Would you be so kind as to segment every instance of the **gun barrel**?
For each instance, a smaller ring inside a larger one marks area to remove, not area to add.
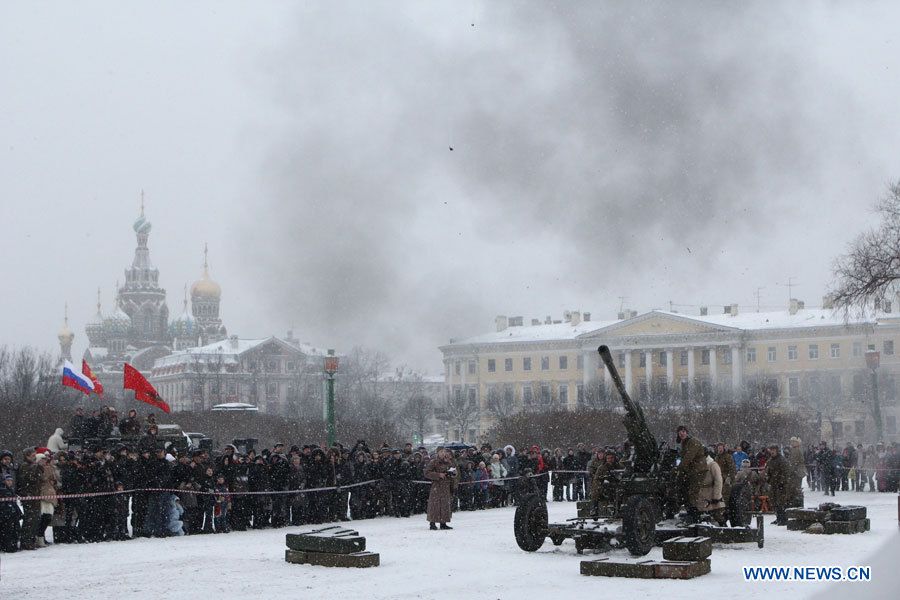
[[[602,361],[609,372],[614,383],[624,402],[629,405],[633,403],[632,402],[623,383],[615,365],[609,347],[605,345],[600,345],[598,348],[598,352]]]

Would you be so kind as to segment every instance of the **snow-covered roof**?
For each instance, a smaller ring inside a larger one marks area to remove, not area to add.
[[[736,315],[724,314],[701,316],[687,315],[665,311],[653,311],[658,313],[678,316],[714,325],[718,325],[745,330],[756,330],[798,328],[868,324],[874,324],[877,320],[872,317],[846,315],[843,311],[828,309],[801,309],[792,315],[789,311],[757,312],[740,312]]]
[[[465,339],[452,342],[449,346],[476,344],[516,343],[574,339],[584,334],[593,332],[621,321],[615,320],[611,321],[583,321],[576,325],[569,323],[545,324],[529,326],[510,326],[502,331],[484,334]]]
[[[499,332],[493,332],[451,342],[448,347],[455,346],[573,340],[615,325],[626,327],[631,320],[643,320],[654,314],[672,317],[680,321],[689,320],[704,324],[748,331],[870,324],[874,325],[880,320],[897,319],[898,314],[848,315],[839,310],[803,308],[792,314],[787,310],[782,311],[737,313],[737,315],[723,314],[701,316],[658,310],[651,311],[626,320],[598,321],[582,321],[577,326],[567,322],[563,323],[526,326],[511,326]]]

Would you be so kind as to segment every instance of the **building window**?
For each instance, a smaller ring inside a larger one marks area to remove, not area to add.
[[[894,344],[893,340],[885,340],[883,343],[883,353],[888,356],[893,355],[894,353]]]
[[[787,357],[789,361],[797,360],[798,356],[797,346],[795,345],[789,345],[788,348],[788,353]]]
[[[568,384],[560,384],[558,389],[559,401],[561,404],[568,405]]]
[[[795,377],[788,377],[788,396],[791,398],[797,398],[799,395],[799,378]]]
[[[235,383],[229,383],[227,389],[227,393],[232,396],[236,395],[237,393],[237,387]]]
[[[477,403],[477,391],[475,387],[469,387],[467,391],[467,395],[468,403],[470,407],[475,407]]]
[[[688,351],[685,350],[680,352],[680,365],[683,366],[687,366],[689,360],[688,355]]]
[[[817,344],[809,344],[809,359],[814,360],[819,359],[819,348]]]
[[[704,365],[709,365],[710,363],[710,350],[708,349],[703,349],[701,352],[701,364]]]
[[[683,378],[680,382],[680,390],[682,398],[688,398],[690,389],[690,382]]]
[[[525,384],[523,388],[523,403],[526,405],[531,405],[533,402],[533,392],[532,388],[530,384]]]
[[[843,436],[843,422],[837,421],[832,423],[832,427],[833,437],[840,440]]]
[[[584,355],[582,354],[578,354],[576,358],[576,367],[579,371],[584,369]]]
[[[625,353],[619,353],[618,356],[618,367],[620,368],[624,368],[625,366]]]
[[[278,361],[272,360],[270,360],[266,362],[266,370],[273,373],[278,372],[279,368]]]
[[[567,370],[568,362],[568,357],[564,355],[563,355],[559,357],[559,369],[562,370]]]
[[[473,375],[476,373],[476,364],[477,364],[475,360],[469,360],[468,363],[468,374]]]
[[[646,361],[647,353],[643,352],[639,352],[639,366],[643,368],[646,367]]]
[[[468,442],[471,443],[475,443],[476,441],[476,430],[474,429],[469,429],[469,437]]]
[[[584,392],[584,388],[583,384],[576,384],[576,400],[579,405],[583,405],[585,401]]]
[[[506,358],[504,361],[504,367],[506,372],[511,372],[513,369],[513,359],[511,358]]]
[[[548,356],[542,356],[540,360],[541,362],[541,370],[544,371],[549,370],[550,361]]]
[[[840,344],[836,343],[832,343],[830,347],[830,355],[832,359],[840,358]]]
[[[663,351],[659,352],[659,361],[658,361],[660,366],[667,366],[667,353],[666,351]]]
[[[541,391],[541,404],[549,404],[551,401],[551,387],[549,383],[542,383],[540,393]]]
[[[461,374],[461,364],[458,360],[454,364],[454,368],[456,376]]]
[[[512,386],[504,386],[503,391],[503,398],[504,402],[507,406],[511,406],[514,402],[514,391]]]
[[[862,351],[862,342],[853,342],[852,349],[852,356],[854,357],[858,357],[862,356],[863,352]]]
[[[453,392],[454,390],[454,399],[457,403],[461,402],[462,398],[462,392],[460,387],[456,386],[455,386]]]
[[[532,366],[531,361],[531,357],[524,357],[523,360],[523,370],[526,371],[530,371]]]
[[[746,362],[751,363],[755,363],[757,359],[756,352],[756,347],[748,347],[746,351]]]
[[[859,373],[855,373],[853,376],[853,393],[855,397],[861,398],[865,395],[865,383],[863,374]]]
[[[723,364],[728,365],[732,364],[732,356],[730,351],[726,351],[723,355]]]
[[[855,430],[855,436],[860,438],[865,436],[865,420],[857,420],[854,422]]]
[[[297,370],[297,366],[296,362],[291,361],[286,363],[286,370],[289,372],[293,372]]]
[[[496,371],[496,363],[495,359],[488,359],[487,362],[487,366],[488,372],[492,372],[492,373]]]
[[[768,347],[767,352],[767,361],[771,363],[776,361],[777,358],[776,347]]]
[[[278,391],[277,384],[275,383],[269,383],[266,387],[266,394],[272,396],[277,395]]]

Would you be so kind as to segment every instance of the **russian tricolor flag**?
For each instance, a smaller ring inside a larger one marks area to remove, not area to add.
[[[94,390],[94,384],[92,380],[81,372],[76,371],[76,368],[67,359],[64,363],[62,373],[62,384],[80,391],[89,396]]]

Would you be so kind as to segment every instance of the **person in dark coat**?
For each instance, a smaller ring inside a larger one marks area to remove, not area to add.
[[[371,485],[357,485],[351,489],[349,502],[351,519],[355,520],[359,519],[372,518],[374,514],[373,497]],[[354,455],[353,462],[352,480],[354,484],[369,481],[372,479],[370,466],[367,455],[364,451],[357,451],[351,455]]]
[[[441,529],[453,529],[448,524],[451,520],[451,504],[458,478],[454,463],[449,451],[445,449],[440,449],[436,458],[432,460],[424,470],[424,477],[431,482],[426,516],[432,530],[438,529],[437,524],[439,524]]]
[[[332,480],[331,467],[327,462],[326,453],[320,448],[315,448],[311,453],[311,461],[307,467],[307,488],[311,489],[329,487]],[[329,507],[329,496],[328,491],[316,491],[307,494],[309,509],[310,522],[316,524],[324,522],[328,515]]]
[[[141,422],[136,410],[132,409],[128,413],[128,417],[124,418],[119,426],[119,429],[122,437],[130,438],[139,437],[142,429]]]
[[[13,475],[7,474],[0,481],[0,552],[12,553],[19,550],[20,526],[19,522],[23,514],[17,503],[9,500],[16,497]]]
[[[828,447],[826,441],[821,441],[815,458],[822,487],[826,495],[830,495],[834,496],[837,485],[837,476],[835,464],[835,455]]]
[[[268,466],[264,457],[260,454],[248,468],[248,487],[250,492],[266,492],[272,489]],[[254,529],[266,528],[270,526],[270,520],[272,509],[272,500],[269,494],[255,494],[250,496],[250,500]]]
[[[68,429],[67,436],[71,438],[83,439],[85,437],[85,423],[86,419],[84,415],[84,411],[81,407],[77,407],[70,421]]]
[[[23,450],[23,461],[18,470],[16,478],[16,491],[18,496],[40,496],[41,478],[43,471],[42,467],[36,463],[36,453],[34,447]],[[41,500],[21,501],[23,509],[23,518],[20,536],[21,542],[21,549],[28,550],[36,549],[36,539],[40,523]]]

